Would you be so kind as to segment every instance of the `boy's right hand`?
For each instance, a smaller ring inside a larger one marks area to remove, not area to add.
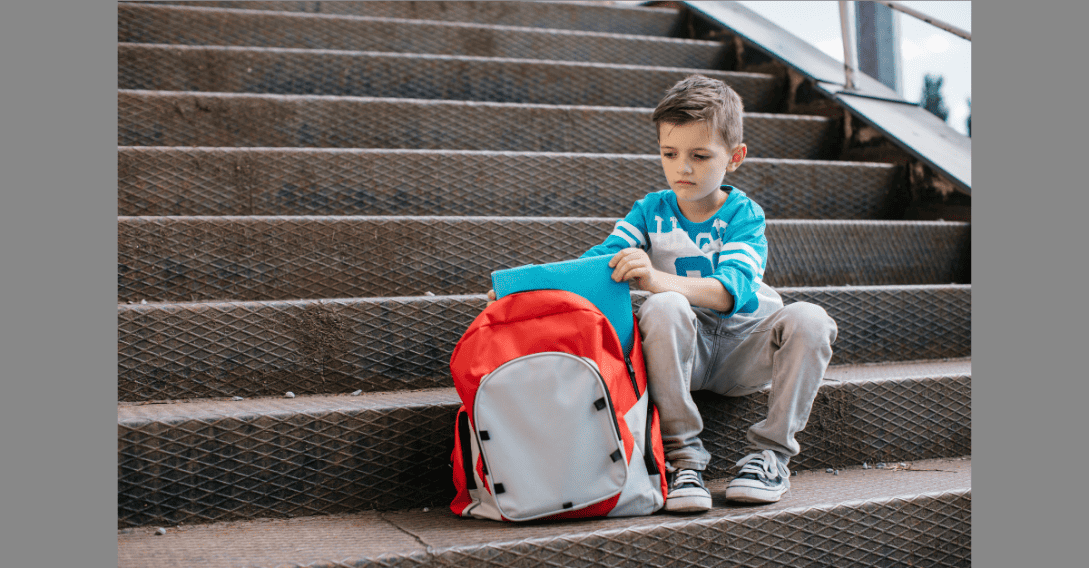
[[[489,306],[496,301],[496,295],[493,288],[487,292],[487,298],[488,300],[486,306]]]

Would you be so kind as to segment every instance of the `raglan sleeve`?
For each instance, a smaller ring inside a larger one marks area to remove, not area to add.
[[[636,202],[629,213],[623,218],[618,220],[615,224],[612,231],[602,244],[596,245],[584,253],[580,258],[586,258],[605,255],[612,255],[626,248],[637,247],[649,251],[646,223],[646,216],[645,212],[648,205],[646,197]]]
[[[726,318],[737,313],[751,313],[759,307],[759,300],[756,293],[761,284],[766,264],[768,247],[765,235],[766,222],[762,208],[751,202],[737,213],[724,230],[721,248],[717,254],[717,267],[711,276],[721,282],[725,288],[734,298],[733,311],[723,314]]]

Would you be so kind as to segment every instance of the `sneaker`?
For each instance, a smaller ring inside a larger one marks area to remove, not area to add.
[[[704,484],[701,471],[685,469],[679,469],[667,474],[668,485],[669,489],[664,507],[667,512],[704,512],[710,510],[712,503],[711,494]]]
[[[786,466],[782,464],[771,450],[765,450],[760,453],[750,454],[738,462],[737,466],[741,468],[739,473],[728,485],[725,491],[725,498],[729,500],[751,503],[768,503],[777,502],[790,486],[789,477],[790,473]]]

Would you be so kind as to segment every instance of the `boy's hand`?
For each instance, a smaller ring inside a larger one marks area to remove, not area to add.
[[[487,302],[486,306],[489,306],[496,301],[496,295],[493,288],[487,292]]]
[[[627,248],[618,252],[609,262],[609,267],[615,268],[611,278],[617,282],[626,280],[633,284],[639,289],[646,291],[657,292],[663,273],[653,268],[650,258],[645,251],[639,248]]]

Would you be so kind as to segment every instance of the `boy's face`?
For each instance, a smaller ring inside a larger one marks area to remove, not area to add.
[[[747,150],[743,143],[734,148],[727,148],[720,134],[712,131],[705,122],[694,122],[682,125],[662,123],[659,129],[660,152],[664,173],[680,204],[690,204],[699,208],[718,208],[727,196],[719,190],[726,172],[733,172],[743,162]]]

